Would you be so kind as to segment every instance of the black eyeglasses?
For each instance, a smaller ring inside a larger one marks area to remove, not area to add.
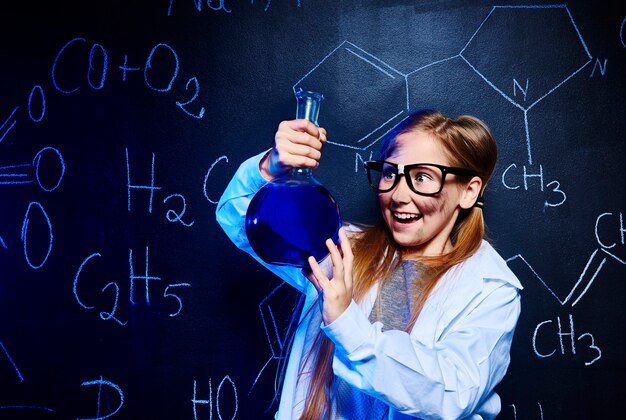
[[[467,169],[428,163],[419,163],[406,165],[393,163],[385,161],[368,161],[364,163],[370,185],[374,189],[380,192],[388,192],[395,188],[399,180],[400,175],[404,175],[407,183],[410,189],[417,194],[425,196],[432,196],[440,193],[443,188],[445,178],[448,173],[462,176],[469,179],[477,175],[474,171]]]

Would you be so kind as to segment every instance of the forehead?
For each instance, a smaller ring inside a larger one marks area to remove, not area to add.
[[[433,163],[445,165],[450,165],[440,141],[434,135],[421,131],[413,131],[400,134],[396,138],[394,142],[394,150],[386,159],[396,163],[406,164],[415,163]]]

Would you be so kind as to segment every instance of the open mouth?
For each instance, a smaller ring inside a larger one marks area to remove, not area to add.
[[[422,218],[422,214],[409,213],[393,212],[392,214],[395,221],[399,223],[405,224],[409,224],[414,222],[417,221]]]

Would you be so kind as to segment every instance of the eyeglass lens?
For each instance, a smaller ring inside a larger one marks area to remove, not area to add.
[[[426,194],[433,194],[439,192],[441,188],[443,176],[442,170],[438,167],[427,165],[421,165],[416,167],[411,167],[408,173],[404,174],[407,181],[412,184],[415,191]],[[392,189],[397,182],[398,172],[398,168],[394,165],[383,163],[379,165],[372,165],[369,169],[370,182],[373,187],[381,191],[388,191]]]

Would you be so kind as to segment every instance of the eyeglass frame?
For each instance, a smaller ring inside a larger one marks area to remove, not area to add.
[[[365,161],[364,166],[366,170],[369,184],[371,188],[379,192],[388,192],[394,189],[398,184],[401,175],[403,175],[410,190],[415,193],[422,196],[434,196],[442,192],[445,182],[445,178],[448,173],[465,177],[469,179],[478,175],[476,172],[469,169],[457,167],[452,167],[438,164],[430,163],[400,164],[382,160],[375,160],[373,161]],[[421,166],[429,166],[438,168],[441,171],[442,175],[440,186],[438,191],[431,193],[425,193],[417,191],[411,179],[410,181],[404,172],[408,173],[412,169]],[[374,164],[381,164],[381,170],[384,163],[396,168],[396,176],[390,188],[386,189],[381,189],[373,185],[370,173],[370,165]]]

